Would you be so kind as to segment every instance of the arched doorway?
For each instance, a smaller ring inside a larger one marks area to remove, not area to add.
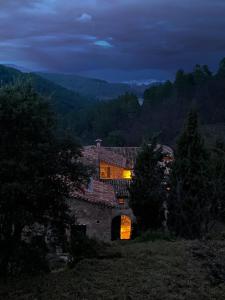
[[[121,215],[121,219],[120,234],[120,239],[123,240],[129,240],[131,237],[131,221],[130,217],[129,217],[126,215]]]
[[[111,234],[112,240],[119,240],[117,239],[124,240],[129,240],[131,237],[132,224],[131,219],[129,216],[125,215],[115,217],[112,221]]]

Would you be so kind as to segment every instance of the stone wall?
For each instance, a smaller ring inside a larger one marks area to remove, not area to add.
[[[107,242],[111,241],[111,230],[112,212],[112,208],[106,206],[93,204],[83,200],[71,199],[70,198],[69,203],[73,215],[75,216],[77,224],[82,225],[86,225],[86,232],[88,237],[93,238]]]

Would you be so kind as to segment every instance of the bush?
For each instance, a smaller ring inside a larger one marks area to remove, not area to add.
[[[36,236],[38,237],[33,237],[30,243],[27,243],[23,241],[20,242],[11,254],[10,260],[8,264],[8,275],[13,276],[18,276],[22,274],[30,274],[35,275],[40,273],[49,271],[48,263],[46,259],[46,255],[47,251],[46,245],[42,237]],[[0,256],[0,265],[4,263]],[[6,274],[0,274],[4,278]],[[4,256],[1,257],[4,259]]]
[[[138,242],[146,242],[151,241],[153,242],[158,240],[175,241],[175,236],[171,233],[166,233],[162,231],[153,231],[149,230],[143,233],[133,241]]]
[[[99,253],[102,247],[103,243],[99,242],[94,239],[89,238],[83,234],[81,233],[77,233],[76,235],[71,238],[71,244],[70,242],[69,252],[71,256],[71,261],[70,259],[69,266],[73,268],[75,264],[81,260],[85,258],[95,258],[99,256]]]

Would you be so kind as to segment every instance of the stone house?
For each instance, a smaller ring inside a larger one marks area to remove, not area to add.
[[[83,162],[93,167],[95,171],[88,187],[84,189],[83,193],[79,193],[71,191],[71,197],[69,200],[70,208],[76,219],[78,225],[89,237],[98,239],[106,242],[117,239],[130,239],[132,235],[132,228],[135,221],[135,217],[129,205],[129,187],[131,180],[136,157],[140,148],[136,147],[103,147],[100,140],[96,140],[97,144],[84,147],[83,152]],[[169,147],[163,146],[163,151],[165,154],[165,160],[170,159],[172,155],[172,151]]]

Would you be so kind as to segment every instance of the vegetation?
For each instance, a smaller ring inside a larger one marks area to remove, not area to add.
[[[154,133],[160,133],[160,142],[165,144],[174,145],[186,116],[193,104],[199,112],[201,119],[201,123],[203,127],[207,126],[207,130],[208,136],[212,136],[211,132],[216,130],[216,134],[222,136],[224,131],[221,125],[224,124],[225,114],[225,89],[224,60],[221,61],[217,74],[212,74],[208,67],[204,65],[203,66],[197,65],[191,73],[186,73],[182,70],[178,70],[174,83],[168,81],[162,84],[148,88],[144,94],[144,104],[140,106],[137,100],[132,114],[130,114],[129,107],[125,108],[122,115],[118,114],[118,118],[114,117],[120,109],[124,97],[120,97],[112,102],[96,103],[91,109],[87,108],[88,113],[84,115],[82,126],[80,127],[78,135],[81,136],[83,141],[90,143],[100,136],[106,144],[110,144],[109,136],[115,131],[119,134],[121,138],[118,143],[121,144],[121,140],[127,145],[140,145],[144,139],[149,139]],[[130,98],[134,97],[130,94]]]
[[[77,132],[75,127],[79,127],[82,123],[83,116],[89,105],[93,104],[93,100],[87,98],[71,90],[69,90],[38,75],[34,73],[23,73],[15,69],[0,65],[0,86],[2,87],[15,84],[18,82],[29,82],[37,93],[44,97],[50,108],[55,114],[55,118],[57,119],[57,133],[59,136],[63,136],[64,130],[69,131],[75,138]]]
[[[58,123],[60,128],[70,128],[73,135],[78,134],[83,141],[87,142],[99,137],[104,138],[104,143],[113,146],[136,145],[144,138],[161,129],[161,142],[167,140],[173,144],[185,116],[194,103],[201,116],[201,121],[206,128],[224,121],[225,113],[224,99],[225,95],[225,63],[222,59],[218,72],[214,76],[206,66],[197,65],[191,74],[178,70],[174,84],[169,81],[146,90],[144,103],[141,107],[136,96],[128,93],[108,102],[97,102],[93,105],[77,94],[42,78],[35,74],[29,74],[30,84],[20,84],[18,80],[26,81],[28,75],[6,67],[0,67],[0,78],[3,86],[0,90],[0,266],[1,276],[14,275],[25,273],[37,273],[41,270],[48,271],[46,255],[49,250],[44,240],[46,233],[49,229],[55,234],[52,246],[61,241],[62,249],[66,243],[63,238],[65,229],[72,223],[65,198],[69,196],[68,181],[73,181],[77,191],[84,184],[88,182],[89,172],[80,162],[80,147],[69,138],[60,139],[60,134],[56,133],[56,126],[51,109],[58,113]],[[208,256],[217,255],[219,246],[225,247],[223,242],[206,243],[177,241],[173,243],[172,233],[164,234],[159,231],[164,220],[165,203],[168,199],[169,221],[169,229],[174,235],[187,239],[206,239],[212,226],[219,222],[224,223],[225,211],[225,143],[218,139],[205,145],[196,110],[191,110],[175,148],[175,157],[169,182],[170,196],[166,193],[166,181],[162,150],[155,138],[148,144],[144,143],[136,161],[133,178],[130,189],[131,196],[130,204],[137,218],[138,229],[144,233],[136,241],[125,246],[113,244],[112,253],[110,247],[79,236],[74,236],[68,249],[73,258],[70,265],[75,267],[75,271],[65,271],[66,287],[59,284],[55,290],[51,289],[52,297],[60,286],[67,298],[73,293],[79,298],[120,297],[139,298],[154,297],[160,299],[206,298],[213,294],[215,299],[225,292],[221,284],[225,277],[224,265],[216,260],[208,261]],[[40,289],[46,299],[50,298],[47,286],[59,281],[59,275],[53,274],[46,277],[47,285],[43,284],[42,278],[38,278],[37,289],[35,279],[24,288],[23,281],[18,283],[18,287],[23,289],[21,299],[26,299],[28,293],[35,298]],[[18,296],[11,291],[9,286],[2,292],[6,299]],[[84,286],[90,278],[94,279],[94,285],[90,284],[85,291]],[[34,292],[29,292],[29,285],[35,285]],[[45,98],[53,92],[53,100]],[[218,100],[215,108],[214,96]],[[12,81],[17,83],[13,86],[9,85]],[[121,287],[118,292],[117,281]],[[154,241],[154,245],[145,241]],[[108,289],[114,292],[108,295]],[[191,255],[190,261],[186,255]],[[73,287],[69,290],[67,284]],[[165,280],[162,284],[162,275]]]
[[[69,129],[74,136],[79,136],[83,144],[93,143],[96,138],[103,138],[105,145],[117,146],[126,145],[140,145],[145,139],[149,139],[154,133],[161,133],[159,142],[170,145],[174,145],[187,113],[194,104],[198,110],[201,117],[201,123],[203,127],[203,133],[208,135],[211,140],[216,130],[216,135],[223,136],[224,132],[223,126],[225,117],[225,89],[224,58],[220,63],[217,73],[213,74],[206,65],[196,65],[192,72],[187,73],[182,70],[178,70],[174,83],[169,81],[164,83],[149,87],[144,93],[144,101],[143,106],[139,104],[137,97],[130,93],[131,89],[126,95],[117,97],[118,93],[114,93],[115,89],[103,81],[86,81],[79,77],[67,75],[22,73],[14,69],[0,66],[0,80],[3,85],[10,83],[19,78],[31,78],[34,86],[42,95],[47,96],[51,98],[50,103],[58,116],[60,128]],[[81,96],[77,91],[82,93],[91,89],[94,95],[103,89],[107,95],[107,99],[115,99],[110,101],[96,101],[96,96],[90,97],[90,95]],[[122,89],[120,93],[127,91]]]
[[[134,175],[130,189],[130,204],[137,219],[137,224],[139,229],[139,233],[150,229],[153,230],[162,228],[165,205],[167,203],[168,213],[169,219],[168,220],[169,230],[177,236],[188,239],[205,238],[212,228],[219,222],[224,223],[224,200],[225,150],[225,146],[223,142],[219,140],[213,147],[207,147],[201,134],[199,128],[198,114],[194,108],[189,112],[184,129],[177,142],[174,160],[170,167],[172,168],[168,179],[165,173],[165,167],[163,167],[163,156],[161,148],[157,148],[156,140],[153,140],[149,145],[145,143],[137,158],[134,170]],[[146,236],[151,236],[151,231]]]
[[[122,83],[110,83],[104,80],[89,78],[84,77],[71,74],[65,74],[43,73],[37,73],[42,77],[64,87],[67,89],[72,90],[79,93],[84,96],[91,99],[102,100],[109,100],[114,99],[125,93],[134,93],[140,95],[144,92],[144,87],[132,86]]]
[[[81,155],[79,146],[69,139],[60,140],[55,137],[53,117],[45,100],[36,93],[30,85],[20,83],[13,86],[9,86],[0,90],[0,147],[1,151],[0,162],[0,271],[2,276],[9,274],[15,274],[26,271],[37,271],[44,266],[44,258],[47,250],[44,241],[44,237],[50,226],[56,233],[56,237],[61,234],[70,221],[66,201],[69,194],[68,180],[74,181],[74,188],[79,189],[81,185],[89,180],[86,168],[78,161]]]
[[[213,208],[214,204],[212,182],[212,175],[210,178],[210,164],[209,155],[205,147],[204,142],[199,132],[198,125],[198,119],[196,111],[192,110],[189,114],[185,128],[178,141],[175,156],[175,160],[172,168],[171,179],[171,189],[169,207],[170,225],[178,235],[188,238],[199,238],[203,236],[208,232],[210,223],[213,217]]]
[[[164,241],[160,241],[140,243],[130,242],[122,244],[116,244],[112,245],[109,255],[98,259],[84,259],[77,264],[75,269],[62,271],[41,276],[9,281],[8,285],[0,285],[0,298],[7,300],[24,300],[41,299],[46,300],[53,299],[57,300],[66,299],[149,299],[167,300],[178,299],[184,300],[187,299],[200,300],[198,299],[212,300],[210,299],[220,300],[224,298],[225,290],[224,280],[225,276],[225,265],[224,261],[225,249],[225,242],[220,240],[203,242],[193,241],[178,241],[174,242]],[[120,257],[112,257],[113,252],[121,252]]]
[[[156,139],[153,139],[150,144],[144,143],[141,150],[137,158],[136,163],[134,169],[134,176],[130,188],[130,201],[129,203],[134,212],[135,216],[137,217],[137,221],[139,229],[145,231],[148,229],[156,229],[161,228],[164,218],[164,213],[163,204],[166,199],[164,180],[165,174],[165,168],[163,165],[163,155],[161,147],[158,147]]]

